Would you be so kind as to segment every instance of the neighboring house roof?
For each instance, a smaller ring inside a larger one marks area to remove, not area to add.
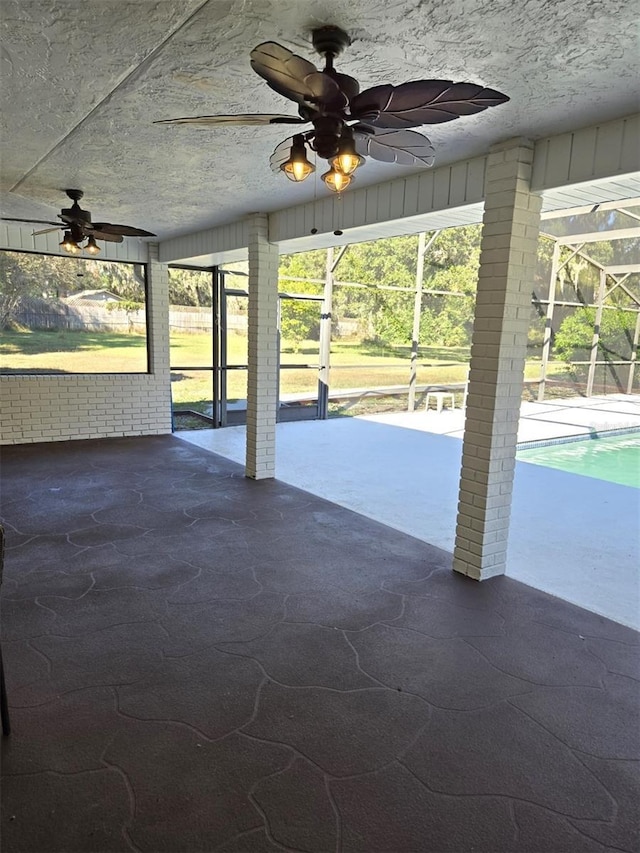
[[[122,301],[122,298],[115,294],[105,289],[95,289],[93,290],[86,290],[76,294],[66,297],[64,301],[68,304],[74,304],[80,302],[99,302]]]

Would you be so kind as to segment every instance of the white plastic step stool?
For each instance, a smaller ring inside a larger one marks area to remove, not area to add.
[[[451,411],[455,409],[455,396],[453,392],[440,390],[434,391],[427,392],[426,397],[425,411],[429,410],[430,397],[435,397],[436,409],[438,413],[442,412],[444,406],[445,398],[449,399]]]

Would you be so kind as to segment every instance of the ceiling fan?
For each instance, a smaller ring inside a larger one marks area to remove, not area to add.
[[[289,137],[277,146],[270,159],[271,168],[276,173],[281,171],[294,182],[302,181],[316,170],[307,157],[307,146],[332,166],[321,178],[330,189],[339,193],[352,181],[354,171],[369,157],[384,162],[415,166],[432,166],[434,159],[434,148],[428,137],[407,128],[450,121],[506,102],[510,99],[500,92],[471,83],[440,80],[417,80],[398,85],[382,84],[360,92],[357,80],[334,69],[334,59],[352,42],[347,33],[335,26],[323,26],[312,31],[312,45],[325,59],[325,68],[320,71],[310,62],[274,42],[263,42],[250,53],[251,67],[273,90],[298,104],[298,116],[275,114],[214,115],[160,120],[155,124],[186,124],[206,126],[244,125],[294,125],[311,124],[312,128]]]
[[[60,229],[64,231],[63,241],[59,244],[67,253],[77,255],[83,250],[92,255],[96,255],[101,251],[95,239],[111,242],[121,243],[124,236],[151,237],[157,236],[150,232],[130,226],[100,222],[96,223],[92,222],[90,211],[81,208],[79,202],[83,197],[83,191],[76,189],[66,189],[65,193],[74,202],[70,208],[62,209],[59,215],[60,222],[2,217],[2,221],[32,223],[53,226],[33,233],[35,236]]]

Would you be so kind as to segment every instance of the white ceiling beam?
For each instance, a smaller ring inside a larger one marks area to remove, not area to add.
[[[281,252],[301,251],[482,221],[486,155],[378,184],[348,191],[342,198],[326,197],[277,211],[269,215],[270,240],[279,244]],[[640,201],[640,160],[638,144],[640,137],[640,113],[623,119],[540,140],[534,148],[532,189],[544,196],[543,207],[560,208],[557,215],[567,216],[570,209],[589,211],[598,203],[601,209],[613,209]],[[241,220],[160,242],[160,259],[167,262],[196,259],[213,263],[232,260],[246,245]],[[605,238],[601,232],[588,239],[581,235],[563,238],[569,243],[614,239],[612,230]],[[553,218],[555,211],[547,211],[542,218]],[[630,236],[640,236],[631,229]]]
[[[636,175],[640,169],[640,158],[637,141],[640,136],[640,113],[625,118],[599,124],[540,140],[536,142],[532,173],[531,187],[534,192],[541,192],[575,184],[590,183],[616,176]]]
[[[391,181],[346,192],[342,198],[332,195],[304,204],[278,211],[270,215],[270,241],[291,246],[291,241],[302,241],[311,236],[328,240],[328,245],[341,245],[340,237],[345,242],[352,242],[355,234],[360,241],[445,227],[440,220],[450,215],[450,225],[481,221],[486,165],[486,157],[479,157],[432,169]],[[463,213],[468,209],[472,210],[471,220]]]
[[[60,246],[61,231],[52,232],[34,237],[33,232],[35,226],[2,221],[0,225],[0,251],[18,251],[58,256],[67,258],[71,257]],[[147,263],[149,254],[149,243],[138,238],[129,237],[124,239],[122,243],[104,242],[98,241],[101,250],[97,260],[103,260],[142,263]],[[87,260],[92,256],[80,254],[77,258]]]
[[[159,244],[159,261],[166,263],[175,263],[180,261],[192,263],[198,266],[211,266],[216,264],[233,262],[246,259],[246,251],[248,244],[248,224],[246,218],[231,223],[183,235],[163,241]]]
[[[640,227],[635,227],[624,229],[613,229],[609,231],[599,231],[572,235],[554,238],[561,245],[575,245],[579,243],[590,243],[614,241],[624,239],[640,239]]]
[[[590,205],[581,206],[558,210],[548,211],[540,215],[543,221],[547,220],[587,214],[594,212],[599,212],[613,210],[618,210],[626,213],[625,208],[640,206],[640,197],[636,197],[623,200],[597,203]]]
[[[640,264],[624,264],[622,265],[611,265],[603,267],[605,273],[613,275],[618,275],[632,273],[640,273]]]

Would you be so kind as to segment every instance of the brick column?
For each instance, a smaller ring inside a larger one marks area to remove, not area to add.
[[[170,361],[169,322],[168,265],[158,261],[158,243],[148,243],[149,262],[147,270],[148,278],[148,318],[149,326],[148,331],[150,359],[150,369],[153,374],[164,374],[167,385],[167,391],[170,391],[169,365]]]
[[[534,147],[528,140],[516,139],[493,147],[488,157],[480,264],[472,345],[453,569],[478,580],[505,573],[517,436],[530,312],[530,299],[536,264],[541,198],[530,193],[529,184]]]
[[[148,248],[147,284],[148,290],[148,301],[147,312],[148,324],[149,368],[153,378],[147,391],[146,403],[141,414],[142,425],[146,432],[168,433],[172,431],[172,408],[170,360],[169,299],[168,265],[158,260],[158,243],[149,243]],[[142,407],[141,398],[138,394],[138,399]]]
[[[264,214],[254,214],[250,220],[249,233],[248,364],[247,411],[246,476],[255,479],[275,477],[275,429],[278,398],[278,336],[277,323],[278,301],[278,247],[268,242],[268,217]]]

